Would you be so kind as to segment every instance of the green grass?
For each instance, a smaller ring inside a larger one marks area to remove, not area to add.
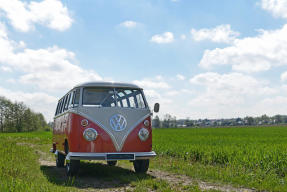
[[[153,147],[159,156],[153,162],[152,167],[171,171],[210,181],[229,183],[238,186],[254,187],[258,190],[283,191],[287,191],[287,127],[238,127],[234,128],[204,128],[182,129],[156,129],[153,133]]]
[[[53,165],[40,165],[39,159],[54,161],[53,155],[48,152],[51,146],[52,134],[48,132],[35,132],[31,133],[8,133],[0,134],[0,191],[63,191],[100,190],[105,190],[107,191],[121,189],[125,188],[126,191],[184,191],[197,192],[201,190],[196,186],[184,186],[178,185],[174,186],[159,178],[155,178],[147,174],[136,174],[129,169],[118,167],[111,167],[106,165],[105,162],[100,162],[92,163],[87,161],[81,162],[81,168],[78,176],[71,178],[66,177],[64,168],[57,168]]]
[[[152,161],[151,166],[154,169],[160,169],[180,174],[184,174],[196,179],[218,183],[226,183],[235,186],[241,186],[249,188],[254,188],[260,191],[264,190],[273,191],[287,191],[287,127],[235,127],[231,128],[203,128],[181,129],[156,129],[153,133],[153,149],[157,152],[158,156]],[[147,174],[136,174],[130,169],[131,165],[130,163],[127,169],[124,162],[120,167],[110,167],[105,165],[105,162],[81,162],[81,169],[78,177],[72,178],[67,178],[64,173],[64,169],[60,169],[53,166],[40,165],[39,158],[50,161],[54,161],[53,155],[48,153],[51,146],[52,135],[48,132],[34,132],[32,133],[12,133],[0,134],[0,191],[76,191],[90,189],[111,189],[124,188],[128,191],[183,191],[181,190],[197,192],[201,190],[195,185],[189,186],[175,185],[165,181],[160,178],[154,178]]]
[[[38,156],[35,151],[30,145],[42,144],[46,144],[50,141],[51,135],[47,133],[41,132],[29,134],[25,133],[17,134],[0,134],[0,191],[72,191],[72,188],[61,186],[54,185],[53,183],[48,182],[47,178],[43,174],[40,168],[38,160]],[[24,144],[28,143],[29,145]]]

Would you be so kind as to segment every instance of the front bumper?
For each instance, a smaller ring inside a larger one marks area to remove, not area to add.
[[[152,158],[156,156],[156,153],[153,151],[149,152],[135,152],[131,153],[127,152],[121,153],[89,153],[73,152],[69,152],[67,156],[66,157],[67,160],[135,160],[148,159]]]

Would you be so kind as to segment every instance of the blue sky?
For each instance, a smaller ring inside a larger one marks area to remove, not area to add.
[[[287,102],[287,58],[287,24],[287,0],[242,0],[238,1],[222,0],[215,1],[209,0],[108,0],[79,1],[65,0],[42,0],[38,1],[0,0],[0,94],[10,99],[24,102],[36,111],[43,112],[47,120],[51,120],[54,112],[57,100],[71,88],[80,82],[97,80],[129,82],[136,83],[144,88],[151,107],[156,102],[161,103],[161,116],[166,113],[182,118],[216,118],[243,117],[248,115],[277,114],[287,114],[283,107]]]

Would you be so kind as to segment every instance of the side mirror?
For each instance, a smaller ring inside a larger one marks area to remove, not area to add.
[[[154,107],[154,111],[155,113],[159,112],[160,104],[159,103],[155,103]]]

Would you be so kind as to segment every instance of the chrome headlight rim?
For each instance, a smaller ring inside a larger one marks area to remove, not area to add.
[[[148,129],[144,128],[141,128],[138,134],[138,138],[139,137],[141,141],[146,141],[149,137],[150,133]]]
[[[84,136],[85,140],[89,141],[93,141],[96,140],[97,136],[98,136],[98,132],[93,128],[88,128],[86,129],[85,129],[83,133],[83,138]]]
[[[150,121],[149,120],[145,120],[144,122],[144,126],[147,127],[149,127],[150,123]]]
[[[84,128],[85,127],[89,125],[89,121],[87,119],[83,119],[81,122],[81,124]]]

